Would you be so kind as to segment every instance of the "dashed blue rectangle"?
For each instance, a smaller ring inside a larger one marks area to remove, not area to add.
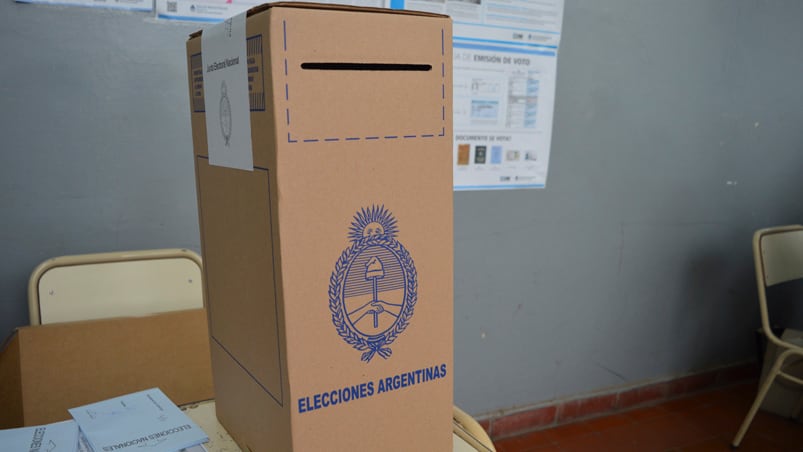
[[[346,142],[381,140],[396,140],[402,138],[406,139],[421,138],[434,138],[435,134],[420,134],[384,135],[357,137],[339,137],[309,138],[294,136],[291,131],[287,133],[287,143],[318,143],[337,142],[341,141]],[[289,92],[290,92],[290,80],[288,72],[288,56],[290,55],[288,41],[288,24],[285,19],[282,23],[282,46],[284,54],[285,98],[285,102],[287,102],[286,113],[286,120],[288,128],[291,124],[291,108]],[[441,60],[441,86],[442,96],[441,123],[442,123],[441,132],[436,136],[441,137],[446,137],[446,79],[447,81],[445,61]],[[441,45],[441,55],[442,59],[446,56],[445,29],[441,29],[440,43]],[[390,3],[399,9],[404,9],[404,0],[392,0]]]

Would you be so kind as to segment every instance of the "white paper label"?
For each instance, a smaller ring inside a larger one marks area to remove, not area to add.
[[[246,14],[242,13],[204,30],[202,34],[202,57],[208,150],[210,164],[253,171],[253,163],[247,69],[245,28]]]

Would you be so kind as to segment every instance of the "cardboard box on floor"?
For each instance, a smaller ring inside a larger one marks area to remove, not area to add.
[[[197,188],[218,419],[245,451],[446,451],[452,448],[453,265],[451,23],[449,17],[432,14],[296,3],[278,3],[255,8],[247,15],[190,37],[187,47]],[[245,143],[245,164],[232,157]],[[234,43],[230,54],[218,52],[228,40]],[[248,87],[237,86],[247,74]]]
[[[159,387],[178,405],[213,398],[206,312],[204,308],[138,317],[106,319],[23,327],[16,330],[0,349],[0,429],[42,424],[71,419],[66,409],[153,387]]]

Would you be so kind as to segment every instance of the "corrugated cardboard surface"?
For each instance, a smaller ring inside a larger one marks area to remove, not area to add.
[[[0,356],[0,401],[20,399],[23,411],[17,416],[4,417],[2,427],[43,424],[71,418],[66,409],[152,387],[160,387],[177,405],[213,398],[210,361],[205,309],[197,309],[135,318],[120,318],[25,327],[18,329],[8,348]]]
[[[203,251],[207,275],[216,275],[213,281],[206,281],[206,297],[209,301],[211,347],[218,418],[244,450],[264,450],[257,445],[270,443],[278,450],[290,450],[290,420],[285,395],[288,391],[282,372],[287,367],[281,352],[280,316],[274,270],[278,264],[274,259],[270,204],[277,202],[270,195],[270,175],[265,169],[248,172],[210,166],[205,158],[197,158],[196,169],[199,181],[198,194],[202,206],[200,213],[203,237],[226,237],[228,240],[203,240]]]
[[[23,416],[22,401],[20,360],[19,337],[15,335],[4,344],[4,347],[0,351],[0,408],[0,428],[6,428],[19,427],[23,426],[22,420]]]
[[[263,36],[263,76],[268,109],[251,113],[255,171],[251,172],[212,166],[208,164],[203,111],[192,114],[202,238],[219,419],[243,448],[262,451],[290,450],[304,451],[335,450],[451,450],[452,435],[452,293],[451,26],[448,18],[275,6],[248,18],[246,36]],[[362,251],[348,236],[356,215],[363,209],[380,209],[396,221],[395,245],[410,290],[410,266],[417,275],[417,298],[413,312],[388,347],[393,351],[387,358],[376,354],[366,363],[334,323],[330,292],[337,268],[355,262],[345,250]],[[317,71],[300,68],[306,62],[345,62],[431,65],[430,71]],[[370,383],[374,392],[343,403],[307,410],[317,396]],[[436,367],[439,377],[398,387],[402,375],[424,375]],[[188,41],[189,59],[201,51],[199,38]],[[395,389],[379,392],[388,380]]]

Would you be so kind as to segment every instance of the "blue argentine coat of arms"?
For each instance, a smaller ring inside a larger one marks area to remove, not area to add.
[[[329,305],[335,329],[344,341],[362,353],[361,360],[369,363],[376,354],[386,359],[393,353],[389,346],[408,327],[417,299],[417,274],[411,255],[396,238],[398,233],[397,222],[391,213],[382,206],[363,208],[355,214],[348,233],[351,246],[343,251],[331,275],[329,289]]]

